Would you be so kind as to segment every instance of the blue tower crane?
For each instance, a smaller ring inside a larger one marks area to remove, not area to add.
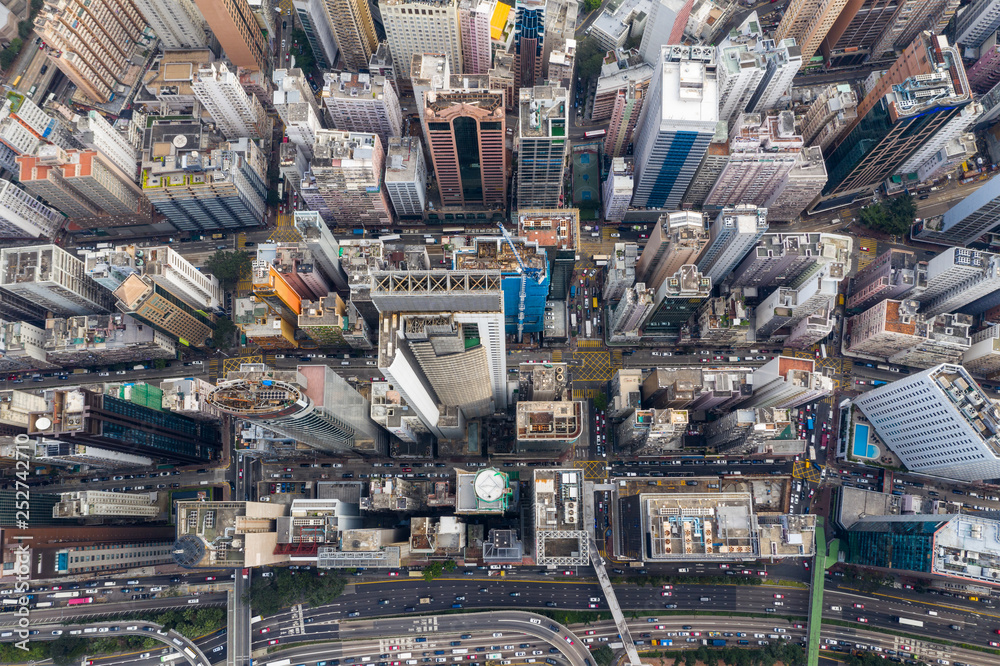
[[[517,330],[518,334],[518,342],[522,342],[525,312],[526,286],[529,277],[539,284],[542,282],[543,278],[541,269],[529,267],[525,265],[514,243],[513,239],[508,232],[501,221],[497,221],[497,225],[503,237],[511,249],[520,269],[520,281]]]

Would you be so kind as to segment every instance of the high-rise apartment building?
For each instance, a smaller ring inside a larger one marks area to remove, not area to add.
[[[356,226],[364,224],[380,227],[392,222],[392,212],[383,182],[385,151],[377,134],[324,130],[318,133],[309,172],[303,181],[300,194],[310,210],[316,210],[329,222],[338,221]]]
[[[765,64],[761,54],[742,41],[738,42],[728,39],[718,46],[717,61],[717,69],[720,105],[719,118],[727,123],[735,121],[738,116],[743,113],[765,74]]]
[[[133,57],[140,58],[140,52],[151,47],[156,39],[133,0],[48,0],[34,19],[35,31],[47,45],[50,66],[54,65],[88,97],[99,103],[109,102],[113,96],[129,91],[136,82],[141,70],[131,62]]]
[[[164,334],[126,315],[116,312],[110,315],[95,315],[47,319],[45,323],[45,339],[42,346],[48,361],[61,367],[88,366],[133,362],[138,358],[145,360],[177,358],[177,343]]]
[[[714,49],[708,47],[664,46],[660,51],[650,89],[636,132],[638,138],[635,142],[635,189],[632,206],[636,208],[678,208],[715,132],[718,119],[718,98]]]
[[[246,92],[235,72],[230,71],[223,61],[202,64],[198,70],[198,75],[192,80],[192,88],[196,97],[203,107],[208,111],[219,130],[227,139],[234,140],[244,137],[259,139],[266,136],[264,122],[266,114],[261,104],[256,97]]]
[[[943,314],[928,317],[919,311],[919,304],[914,300],[900,300],[886,299],[848,320],[846,330],[851,332],[847,354],[879,358],[891,363],[912,367],[926,368],[943,363],[960,363],[965,353],[972,345],[969,333],[972,322],[972,316],[961,314]]]
[[[49,207],[9,181],[0,178],[0,238],[52,238],[62,226],[66,219],[58,211]]]
[[[961,364],[972,374],[990,379],[995,378],[1000,372],[1000,325],[995,324],[971,335],[971,345],[964,355]]]
[[[274,89],[272,103],[284,127],[288,140],[302,150],[307,157],[312,157],[312,147],[315,142],[316,134],[323,127],[321,119],[322,112],[309,85],[301,69],[278,69],[273,72]]]
[[[136,6],[156,35],[164,49],[203,48],[208,45],[205,21],[193,0],[134,0]]]
[[[610,123],[604,143],[605,154],[613,158],[624,156],[632,139],[634,130],[640,116],[648,82],[638,83],[629,82],[625,88],[616,92],[611,111]]]
[[[543,83],[542,77],[545,45],[545,22],[546,0],[518,0],[515,4],[514,29],[514,36],[511,48],[514,56],[514,80],[515,92],[521,88],[530,88]]]
[[[172,292],[169,288],[155,282],[149,277],[134,274],[126,278],[118,288],[111,293],[118,299],[117,307],[121,311],[151,327],[181,341],[181,343],[197,347],[205,347],[210,346],[211,337],[216,326],[215,316],[189,305]]]
[[[900,8],[900,0],[849,0],[828,32],[821,45],[822,54],[829,65],[837,67],[860,65],[872,56],[872,48],[885,31]]]
[[[764,202],[763,206],[768,209],[768,218],[774,221],[794,221],[821,193],[828,180],[826,166],[821,149],[817,146],[810,146],[799,151],[791,168],[783,177],[771,195]]]
[[[635,282],[636,264],[639,256],[638,245],[634,243],[616,243],[608,269],[603,292],[603,299],[610,302],[619,300],[623,295],[626,289],[631,288]]]
[[[608,331],[610,340],[617,343],[633,341],[638,341],[641,335],[641,326],[653,311],[655,291],[646,287],[645,283],[639,282],[624,291],[620,300],[611,310],[608,321]]]
[[[709,227],[710,240],[697,261],[698,268],[715,283],[722,282],[751,249],[768,229],[767,218],[767,210],[751,205],[739,205],[722,209]]]
[[[959,0],[900,0],[900,6],[890,23],[872,48],[872,54],[876,59],[885,53],[890,60],[901,50],[905,48],[915,40],[921,32],[926,31],[936,35],[944,32],[959,5]]]
[[[414,136],[389,139],[384,182],[397,216],[401,218],[421,218],[426,204],[426,191],[427,171],[420,139]]]
[[[390,138],[402,136],[402,114],[398,98],[394,89],[384,77],[365,73],[329,72],[324,75],[323,100],[330,119],[336,129],[351,132],[362,132],[378,134],[383,146],[387,146]]]
[[[518,208],[556,208],[562,203],[564,166],[566,162],[570,107],[568,91],[558,86],[538,86],[531,88],[522,87],[520,91],[518,136],[519,158],[517,204]]]
[[[311,252],[319,268],[335,286],[337,290],[348,291],[347,277],[341,264],[340,247],[332,233],[316,211],[296,210],[294,214],[294,226],[301,236],[302,241]]]
[[[388,42],[383,41],[378,44],[377,50],[370,56],[368,70],[372,76],[384,76],[391,87],[399,94],[399,89],[398,78],[399,80],[398,68],[389,50]]]
[[[971,102],[972,96],[958,49],[948,45],[946,37],[925,32],[910,44],[858,105],[858,119],[826,156],[829,181],[824,193],[829,196],[839,196],[873,187],[895,172],[902,163]]]
[[[623,157],[614,157],[609,173],[603,188],[603,220],[618,222],[623,219],[630,203],[633,189],[632,162],[626,162]]]
[[[378,44],[370,8],[366,0],[326,0],[328,20],[333,29],[336,43],[340,50],[340,55],[347,69],[356,71],[365,69]],[[397,62],[401,62],[397,50],[392,45],[392,53]],[[386,14],[383,8],[383,20]]]
[[[708,208],[717,208],[741,203],[761,206],[776,194],[796,162],[803,145],[802,137],[795,132],[794,114],[790,111],[784,111],[777,114],[739,114],[729,134],[730,155],[717,180],[707,196],[704,205]]]
[[[699,208],[704,205],[704,201],[728,162],[730,155],[728,136],[728,124],[724,121],[719,121],[716,125],[716,130],[682,200],[683,205]]]
[[[395,62],[403,64],[411,63],[415,55],[428,53],[445,54],[456,71],[464,71],[458,0],[380,0],[379,6],[390,51]],[[402,72],[409,79],[410,71]]]
[[[91,110],[77,118],[73,135],[85,148],[98,152],[104,160],[113,164],[124,174],[134,181],[137,175],[140,156],[138,149],[123,133],[118,131],[97,111]]]
[[[775,41],[793,38],[799,49],[803,62],[809,62],[819,49],[822,42],[845,6],[848,0],[791,0],[775,33]]]
[[[591,114],[591,119],[595,121],[612,118],[616,101],[620,94],[626,93],[627,98],[641,100],[647,90],[655,70],[653,66],[646,62],[634,51],[622,51],[617,53],[609,54],[602,66],[595,90]],[[641,106],[635,109],[637,117]]]
[[[21,170],[20,181],[29,192],[45,199],[58,208],[62,203],[70,209],[62,211],[71,217],[88,215],[87,211],[95,211],[89,214],[128,215],[137,213],[142,195],[141,190],[128,174],[123,173],[112,163],[106,160],[101,153],[91,150],[80,151],[76,150],[64,151],[56,146],[51,144],[40,146],[35,156],[23,156],[16,158]]]
[[[847,300],[847,308],[851,310],[867,308],[884,299],[896,299],[903,298],[916,287],[922,289],[926,287],[926,263],[922,262],[918,264],[915,254],[911,251],[900,248],[891,248],[879,255],[871,262],[857,273],[853,279],[851,295]]]
[[[656,65],[660,57],[660,48],[666,45],[681,44],[685,27],[693,4],[693,0],[652,0],[648,13],[639,51],[644,60],[651,64]]]
[[[784,99],[788,98],[793,78],[802,64],[802,58],[793,38],[773,39],[763,32],[757,12],[753,11],[748,14],[740,25],[732,30],[720,43],[717,55],[719,89],[720,119],[730,125],[740,113],[761,113],[775,108]]]
[[[856,94],[849,85],[843,84],[827,87],[809,105],[800,123],[800,130],[806,145],[817,146],[824,150],[839,137],[844,130],[857,118],[857,99]]]
[[[783,356],[779,356],[753,371],[750,383],[753,390],[751,397],[738,403],[741,409],[757,407],[793,408],[829,395],[833,392],[833,380],[817,370],[815,360]]]
[[[106,313],[112,311],[112,300],[109,293],[85,274],[83,261],[58,246],[52,244],[0,249],[0,289],[38,305],[57,315],[80,315]]]
[[[164,245],[141,248],[141,273],[156,284],[165,287],[175,296],[194,308],[209,311],[222,309],[224,294],[216,276],[208,275],[199,270],[171,247]]]
[[[991,34],[980,47],[978,60],[968,68],[967,73],[970,84],[976,93],[985,94],[1000,82],[1000,44],[998,44],[999,31]]]
[[[838,257],[837,248],[847,242],[846,237],[812,232],[814,233],[764,234],[757,244],[733,272],[732,287],[758,287],[763,288],[785,286],[800,280],[809,273],[817,271],[820,264],[835,260],[844,262],[849,261],[849,257]]]
[[[270,69],[270,51],[262,30],[248,0],[193,0],[221,46],[227,59],[237,68],[242,68],[252,72],[268,73]]]
[[[794,39],[789,37],[782,40],[770,40],[761,35],[758,39],[756,48],[762,54],[765,70],[764,75],[747,106],[747,111],[758,113],[776,108],[780,103],[789,99],[793,79],[805,61]]]
[[[690,333],[687,329],[687,324],[699,307],[702,301],[710,296],[713,284],[711,278],[704,275],[693,265],[684,265],[674,274],[669,276],[654,289],[653,310],[644,323],[643,336],[676,338],[681,337],[690,337]]]
[[[118,396],[84,389],[60,390],[55,392],[45,411],[30,415],[28,429],[29,434],[71,443],[83,444],[136,455],[146,455],[155,459],[185,464],[202,464],[213,460],[217,455],[221,442],[219,429],[215,423],[197,420],[149,406]]]
[[[292,5],[303,31],[310,46],[316,65],[321,71],[331,69],[335,64],[338,51],[338,47],[333,27],[327,13],[327,3],[323,0],[293,0]],[[367,4],[364,9],[368,10]]]
[[[459,12],[463,57],[463,61],[465,66],[464,73],[475,74],[487,74],[492,64],[491,20],[496,8],[497,0],[459,0]]]
[[[154,121],[151,129],[150,148],[144,152],[140,175],[142,190],[153,206],[181,231],[203,231],[225,229],[238,229],[262,224],[264,219],[266,190],[265,177],[267,170],[264,156],[257,144],[245,138],[238,142],[227,142],[211,150],[203,149],[203,129],[198,121]]]
[[[126,493],[89,490],[91,491],[76,491],[60,494],[61,500],[53,509],[53,516],[59,518],[108,517],[155,518],[161,511],[150,493]]]
[[[967,47],[976,47],[983,43],[989,35],[995,33],[1000,27],[1000,7],[997,3],[990,0],[975,0],[959,12],[956,24],[956,41],[959,45]]]
[[[878,433],[879,437],[900,459],[907,468],[916,472],[966,481],[979,481],[1000,476],[1000,410],[962,365],[942,364],[871,390],[858,397],[854,402]]]
[[[668,276],[676,274],[683,265],[695,263],[708,244],[710,237],[702,214],[694,211],[681,211],[661,215],[651,232],[636,267],[636,278],[649,285],[658,287]]]
[[[1000,289],[1000,255],[962,248],[951,247],[928,261],[926,289],[921,293],[912,297],[920,302],[925,313],[929,315],[934,315],[946,312],[955,312]]]
[[[994,177],[953,206],[942,215],[925,220],[915,236],[927,242],[961,246],[967,246],[1000,224],[1000,178]]]

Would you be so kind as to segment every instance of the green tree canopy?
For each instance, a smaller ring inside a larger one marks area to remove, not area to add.
[[[342,594],[346,583],[344,578],[333,575],[320,576],[314,571],[290,571],[286,569],[278,569],[273,577],[254,581],[253,585],[243,599],[251,604],[254,614],[271,615],[277,613],[281,608],[300,603],[306,603],[314,607],[330,603]]]
[[[237,328],[230,318],[226,317],[219,317],[216,322],[216,327],[213,333],[212,340],[216,349],[226,349],[233,345],[234,340],[233,336]]]
[[[599,9],[602,3],[601,0],[585,0],[584,4],[586,12],[591,12],[595,10]]]
[[[873,230],[892,235],[905,235],[913,224],[916,211],[916,206],[912,196],[906,193],[863,208],[860,214],[860,221],[862,225]]]
[[[234,288],[239,281],[251,277],[251,258],[249,253],[239,250],[235,251],[219,250],[210,257],[205,266],[206,270],[217,278],[222,286],[227,289]]]
[[[578,44],[575,59],[577,76],[585,80],[590,78],[599,74],[606,52],[594,38],[586,35]]]

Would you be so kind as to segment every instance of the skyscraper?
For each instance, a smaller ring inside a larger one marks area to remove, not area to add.
[[[793,38],[798,46],[803,62],[809,62],[819,49],[822,42],[845,6],[848,0],[791,0],[775,33],[775,41]]]
[[[421,217],[426,203],[426,189],[427,171],[420,139],[414,136],[389,139],[384,182],[397,216],[402,217]]]
[[[518,210],[516,236],[527,240],[529,246],[535,246],[544,251],[548,261],[549,279],[549,298],[555,300],[564,300],[569,297],[570,288],[574,278],[576,255],[579,250],[580,229],[579,224],[579,210],[575,208],[547,209],[534,209],[522,207]]]
[[[959,5],[959,0],[901,0],[899,9],[872,49],[872,55],[877,58],[884,53],[891,58],[900,50],[906,47],[924,31],[928,31],[932,34],[939,34],[944,32]]]
[[[50,244],[11,248],[0,248],[0,289],[44,308],[57,315],[85,315],[111,312],[112,300],[109,293],[86,275],[84,262],[60,247]]]
[[[826,88],[811,102],[800,124],[800,131],[806,144],[811,146],[816,145],[825,150],[857,117],[857,95],[848,85],[837,85]]]
[[[693,4],[693,0],[652,0],[646,21],[646,26],[648,30],[644,29],[639,51],[645,61],[655,65],[659,59],[661,46],[681,43],[684,29]]]
[[[39,146],[36,156],[19,156],[16,160],[20,169],[20,182],[29,192],[44,199],[70,217],[87,217],[107,214],[114,215],[127,215],[137,212],[142,192],[133,181],[95,151],[64,151],[53,144]]]
[[[230,372],[207,398],[208,403],[223,412],[251,422],[257,422],[279,433],[322,451],[350,451],[366,455],[385,455],[388,449],[387,434],[371,420],[369,402],[329,367],[324,365],[300,365],[294,370],[275,370],[263,364],[243,364],[238,371]]]
[[[426,92],[422,117],[427,128],[428,143],[442,204],[446,206],[481,206],[493,209],[501,209],[506,205],[507,155],[505,148],[505,120],[502,91],[481,89],[475,90],[442,89]]]
[[[609,339],[614,342],[621,342],[638,341],[641,334],[641,326],[653,311],[655,290],[648,288],[643,282],[638,282],[624,292],[620,300],[612,309],[609,316],[608,325]]]
[[[700,306],[701,302],[711,295],[713,284],[711,278],[704,275],[693,265],[684,265],[674,274],[669,276],[661,283],[653,288],[654,293],[652,311],[644,323],[643,336],[667,337],[673,339],[690,337],[690,333],[687,329],[688,322]]]
[[[612,164],[603,188],[603,218],[608,221],[620,222],[624,217],[631,200],[633,187],[632,170],[632,161],[627,162],[621,157],[616,157],[612,159]]]
[[[754,370],[751,382],[753,392],[750,397],[738,403],[739,407],[743,409],[757,407],[793,408],[829,395],[833,390],[833,380],[817,371],[815,360],[783,356],[779,356]]]
[[[61,227],[65,220],[59,211],[49,207],[9,181],[0,178],[0,237],[11,238],[37,238],[42,237],[51,238]]]
[[[769,219],[775,221],[794,221],[821,193],[827,182],[828,177],[822,151],[818,146],[811,146],[799,150],[790,170],[785,173],[770,197],[764,200],[763,207],[767,208]]]
[[[345,224],[383,226],[392,221],[392,212],[383,182],[385,151],[377,134],[323,130],[318,132],[308,179],[303,180],[300,194],[310,210],[316,210],[329,222],[339,221]]]
[[[995,33],[1000,27],[1000,6],[992,0],[975,0],[959,12],[956,24],[956,42],[960,45],[968,47],[978,47],[991,34]]]
[[[225,52],[225,56],[235,67],[267,74],[270,68],[269,50],[261,28],[247,0],[194,0],[206,21]]]
[[[863,312],[849,319],[845,331],[849,331],[850,341],[848,348],[851,355],[856,354],[876,357],[891,363],[911,367],[926,368],[943,363],[961,363],[964,354],[971,346],[969,331],[972,321],[971,315],[949,313],[928,317],[919,311],[919,304],[913,300],[901,300],[885,299]]]
[[[182,342],[197,347],[211,347],[211,337],[216,326],[216,317],[189,305],[171,291],[168,287],[154,283],[151,278],[132,274],[122,282],[120,286],[111,293],[118,299],[117,308],[137,320]]]
[[[200,65],[196,78],[192,82],[192,88],[196,97],[203,107],[208,111],[224,137],[234,140],[244,137],[260,139],[265,135],[265,111],[256,97],[247,93],[241,84],[235,72],[230,71],[222,61]]]
[[[415,55],[428,53],[446,54],[455,71],[464,71],[459,14],[457,0],[380,0],[379,4],[388,43],[394,61],[407,67]],[[407,68],[402,75],[408,79],[411,73]]]
[[[154,38],[133,0],[47,0],[42,10],[34,19],[35,31],[45,42],[48,50],[50,65],[54,65],[87,96],[98,103],[107,102],[123,88],[129,89],[136,83],[140,72],[130,61],[153,44]]]
[[[473,74],[487,74],[492,64],[491,20],[498,0],[459,0],[459,11],[463,57],[465,65],[464,73]]]
[[[1000,43],[998,43],[998,31],[991,34],[980,47],[978,60],[968,68],[967,74],[971,85],[974,91],[981,94],[985,94],[1000,82]]]
[[[636,208],[677,208],[715,132],[718,119],[718,93],[715,72],[714,49],[707,47],[663,46],[661,50],[647,100],[643,107],[637,130],[638,138],[635,142],[635,189],[632,206]]]
[[[738,205],[722,209],[710,226],[710,241],[697,261],[698,268],[716,284],[721,282],[727,277],[767,230],[767,210],[751,205]]]
[[[272,101],[275,109],[283,124],[288,141],[300,148],[307,157],[312,157],[312,148],[316,138],[316,134],[323,126],[321,120],[322,111],[301,69],[276,69],[272,76],[275,84]]]
[[[880,254],[864,268],[858,271],[853,280],[851,296],[847,301],[847,308],[852,310],[866,308],[884,299],[897,299],[903,297],[920,284],[921,291],[926,285],[926,263],[920,268],[912,251],[894,247]]]
[[[334,127],[339,130],[354,132],[364,132],[378,134],[383,146],[388,146],[389,139],[402,135],[402,113],[396,92],[385,77],[366,73],[328,72],[324,74],[323,101]]]
[[[1000,477],[1000,410],[962,365],[942,364],[863,393],[854,402],[878,433],[880,438],[900,459],[907,468],[916,472],[966,481],[978,481]]]
[[[543,83],[542,78],[543,58],[545,34],[545,0],[517,0],[515,6],[513,51],[514,57],[514,79],[515,91],[521,88],[529,88]]]
[[[197,420],[117,396],[84,389],[66,390],[59,389],[44,412],[34,413],[29,416],[28,433],[67,442],[89,445],[135,455],[146,455],[155,459],[185,464],[203,464],[215,459],[221,443],[220,431],[215,423]]]
[[[205,21],[193,0],[134,0],[138,9],[159,39],[163,48],[170,49],[204,48],[208,43],[205,28]]]
[[[370,8],[366,0],[326,0],[329,23],[332,27],[335,40],[346,68],[355,71],[366,69],[371,56],[375,51],[378,45]],[[396,50],[393,48],[394,59],[399,62]]]
[[[613,158],[624,156],[632,139],[635,127],[641,114],[642,106],[649,82],[635,83],[630,81],[624,90],[619,90],[616,94],[611,113],[610,123],[604,145],[605,154]]]
[[[636,268],[636,279],[644,282],[649,285],[659,285],[670,275],[676,274],[683,265],[695,263],[709,242],[709,235],[702,214],[694,211],[679,211],[661,215],[649,236],[649,240],[643,249]]]
[[[829,65],[840,67],[862,64],[871,57],[874,44],[882,35],[900,8],[900,0],[848,0],[840,14],[829,30],[821,45],[822,54]]]
[[[945,37],[924,32],[908,46],[884,76],[877,80],[874,88],[858,105],[858,119],[826,156],[829,180],[824,193],[831,197],[845,195],[873,187],[895,172],[902,163],[972,101],[972,96],[958,50],[948,45]]]
[[[531,88],[521,88],[519,103],[519,158],[517,203],[518,207],[556,208],[562,203],[564,166],[567,154],[566,147],[570,108],[568,92],[560,86],[538,86]]]
[[[117,130],[97,111],[91,110],[77,118],[75,130],[72,135],[85,147],[101,154],[103,159],[112,163],[124,174],[134,181],[138,172],[139,152],[135,144],[128,139],[123,133]]]
[[[730,156],[705,200],[704,206],[711,209],[740,203],[761,206],[776,193],[795,164],[803,144],[802,137],[795,132],[794,114],[790,111],[784,111],[777,114],[739,114],[729,135]]]
[[[929,260],[927,271],[927,288],[921,293],[912,297],[920,302],[925,313],[929,315],[958,311],[986,296],[995,294],[1000,287],[1000,255],[962,248],[951,247]],[[965,311],[974,314],[987,309],[984,307],[976,312]]]
[[[915,236],[927,242],[961,246],[967,246],[1000,224],[1000,178],[994,177],[953,206],[942,215],[924,220]]]

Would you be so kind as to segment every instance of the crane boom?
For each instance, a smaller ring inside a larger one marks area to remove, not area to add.
[[[506,242],[510,247],[520,269],[521,277],[519,291],[518,316],[518,342],[522,342],[525,313],[526,287],[527,279],[529,276],[537,283],[542,283],[541,269],[526,266],[523,261],[513,239],[508,232],[501,221],[496,221],[502,235]]]

